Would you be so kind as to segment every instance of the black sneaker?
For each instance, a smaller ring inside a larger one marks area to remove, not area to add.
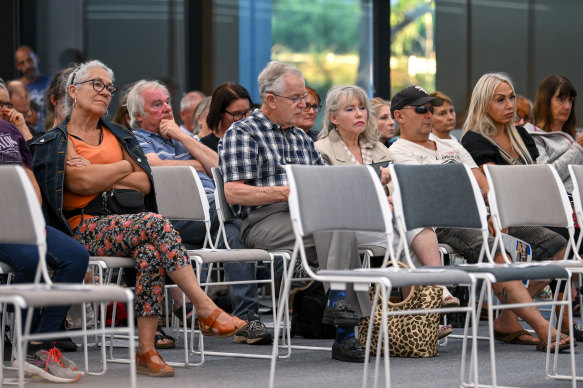
[[[234,339],[234,343],[245,343],[255,345],[267,345],[271,344],[273,339],[271,333],[267,329],[265,325],[260,320],[259,315],[251,311],[248,315],[248,323],[247,327],[235,334]]]
[[[332,348],[332,359],[348,362],[363,363],[365,358],[365,349],[360,342],[356,337],[352,337],[345,340],[343,344],[341,344],[336,341],[334,341]]]
[[[69,337],[65,337],[67,338],[63,338],[55,340],[55,347],[56,347],[62,352],[76,352],[78,349],[78,345]]]
[[[350,304],[345,300],[340,300],[336,302],[334,307],[327,305],[325,308],[323,316],[322,323],[325,324],[343,326],[357,326],[359,323],[359,317],[352,308]]]
[[[301,262],[296,262],[296,265],[294,269],[292,279],[307,279],[303,281],[292,281],[290,289],[290,295],[294,295],[299,292],[304,291],[314,283],[314,280],[310,278],[303,266]],[[314,273],[319,269],[316,267],[310,266],[310,268]]]

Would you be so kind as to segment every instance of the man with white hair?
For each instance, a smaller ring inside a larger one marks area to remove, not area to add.
[[[136,83],[128,93],[127,106],[131,121],[130,124],[151,166],[191,166],[196,169],[203,185],[208,200],[211,223],[211,234],[215,236],[219,225],[214,198],[215,185],[211,179],[211,168],[218,166],[218,157],[215,152],[181,130],[174,120],[168,89],[160,82],[143,80]],[[263,323],[259,321],[258,311],[259,307],[257,284],[236,284],[229,286],[233,314],[250,322],[247,328],[237,333],[234,341],[255,345],[272,343],[272,337]],[[174,227],[181,235],[183,242],[200,247],[204,241],[206,228],[203,222],[196,222],[184,220],[171,220]],[[255,263],[224,263],[227,278],[232,281],[239,281],[256,279]],[[240,237],[240,230],[238,224],[229,222],[225,224],[225,228],[229,245],[233,249],[245,248]],[[173,293],[173,299],[180,304],[177,295]]]
[[[237,215],[243,219],[242,238],[245,245],[251,248],[270,249],[293,249],[295,239],[289,214],[288,197],[290,190],[285,170],[286,164],[325,165],[324,161],[311,140],[302,129],[295,126],[300,118],[308,97],[302,73],[294,67],[274,60],[267,65],[258,76],[259,92],[262,106],[249,116],[234,123],[220,140],[218,148],[220,167],[225,180],[225,195]],[[368,311],[354,311],[352,306],[362,310],[351,286],[346,293],[338,294],[338,298],[330,301],[329,310],[332,322],[338,326],[335,341],[332,348],[332,358],[350,362],[364,362],[364,350],[361,343],[354,335],[354,326],[358,325],[359,313],[368,315]],[[305,243],[311,263],[321,268],[338,269],[335,265],[345,264],[347,258],[359,260],[355,234],[347,232],[315,233],[313,238],[306,238]],[[293,273],[299,272],[301,265]]]

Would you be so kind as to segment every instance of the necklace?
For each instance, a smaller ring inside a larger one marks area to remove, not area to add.
[[[97,127],[100,131],[98,145],[101,145],[103,138],[103,127],[98,123]],[[73,134],[71,134],[69,133],[68,135],[80,141],[86,142],[85,140]]]

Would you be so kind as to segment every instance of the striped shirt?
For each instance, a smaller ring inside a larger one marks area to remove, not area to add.
[[[257,108],[250,116],[233,124],[221,139],[218,146],[219,164],[225,182],[244,180],[246,184],[259,187],[287,186],[288,182],[285,170],[285,165],[290,164],[315,165],[326,165],[320,154],[316,149],[313,142],[303,130],[293,126],[284,130],[270,120]],[[232,207],[236,215],[244,219],[254,207],[236,205]]]
[[[162,160],[190,160],[195,159],[184,145],[180,142],[173,139],[167,139],[157,133],[148,131],[137,127],[133,132],[140,144],[145,154],[154,153]],[[204,172],[198,172],[198,175],[202,183],[209,201],[214,200],[213,194],[215,189],[214,183]]]

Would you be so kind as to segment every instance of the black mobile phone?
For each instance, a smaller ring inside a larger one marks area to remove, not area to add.
[[[371,168],[372,166],[373,168],[379,177],[379,179],[382,173],[382,172],[380,169],[380,167],[387,168],[393,162],[389,161],[385,161],[383,162],[379,162],[370,164]]]

